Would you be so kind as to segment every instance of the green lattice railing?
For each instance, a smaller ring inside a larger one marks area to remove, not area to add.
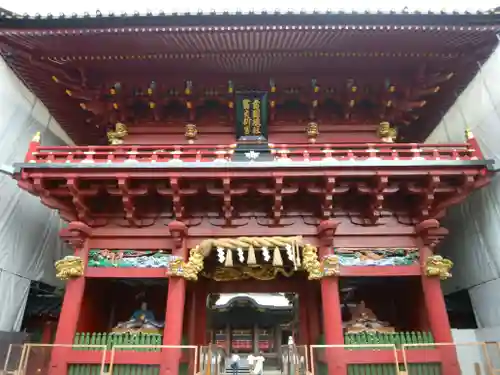
[[[158,365],[118,365],[113,365],[113,375],[159,375],[160,369]],[[101,365],[69,365],[68,370],[68,375],[101,375]],[[188,375],[188,368],[187,364],[180,364],[179,369],[179,375]],[[104,371],[109,373],[109,367],[110,366],[106,365]]]
[[[147,347],[147,346],[162,345],[162,334],[141,334],[143,333],[133,334],[127,333],[123,334],[103,333],[97,332],[99,333],[76,333],[74,340],[74,345],[78,345],[74,350],[95,350],[95,347],[85,348],[85,345],[105,345],[109,351],[114,345],[133,345],[137,347],[128,349],[122,348],[119,350],[150,351],[158,351],[158,348]],[[140,346],[145,346],[144,348],[140,348]]]
[[[345,334],[344,339],[345,345],[363,345],[363,348],[359,348],[360,350],[367,349],[371,349],[369,345],[371,344],[378,345],[388,345],[386,344],[395,345],[398,349],[404,344],[433,344],[434,340],[430,332],[406,332],[384,333],[368,333],[364,332],[362,333],[355,333]],[[429,349],[433,347],[432,345],[419,347],[408,347],[408,349]],[[355,350],[358,348],[353,348],[351,349]],[[376,348],[380,350],[383,348]]]
[[[389,348],[377,347],[374,345],[395,345],[399,350],[403,344],[431,344],[421,346],[407,347],[408,350],[421,349],[431,349],[435,348],[432,334],[428,332],[396,332],[394,333],[367,333],[347,334],[343,337],[345,345],[360,345],[360,347],[352,347],[346,349],[353,350],[392,350]],[[394,363],[386,364],[352,364],[347,366],[347,370],[348,375],[398,375],[398,371]],[[441,365],[438,363],[416,363],[408,365],[408,375],[441,375]],[[316,369],[317,375],[328,375],[328,370],[326,363],[321,361],[316,361]],[[320,345],[325,345],[323,336],[318,343]],[[370,348],[370,344],[375,346]],[[315,350],[322,351],[319,348]],[[398,369],[403,371],[403,368]]]
[[[97,350],[89,346],[91,345],[105,345],[109,351],[115,345],[134,345],[134,348],[121,348],[118,350],[146,351],[151,352],[160,350],[160,348],[148,347],[146,346],[162,345],[162,334],[144,334],[140,333],[136,334],[118,334],[96,332],[92,333],[76,333],[74,340],[74,345],[79,345],[73,350]],[[159,365],[139,365],[115,364],[113,367],[113,375],[159,375]],[[70,364],[68,367],[68,375],[100,375],[101,366],[92,364]],[[180,363],[179,368],[179,375],[187,375],[188,371],[188,363]],[[109,365],[105,364],[105,372],[109,371]],[[187,338],[183,337],[182,344],[185,345]],[[89,345],[86,349],[85,345]]]

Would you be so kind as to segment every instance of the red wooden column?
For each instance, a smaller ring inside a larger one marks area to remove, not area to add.
[[[67,373],[66,352],[73,349],[68,345],[73,345],[80,315],[80,311],[83,302],[86,280],[85,276],[74,279],[68,280],[66,286],[55,338],[54,343],[55,347],[51,351],[50,374],[57,375],[63,375]],[[90,233],[90,228],[82,223],[75,222],[69,224],[68,227],[61,230],[60,236],[75,248],[75,256],[81,256],[85,268],[87,263],[89,246],[87,237]],[[56,346],[58,345],[67,345],[69,346]]]
[[[197,285],[196,296],[196,338],[195,345],[203,346],[207,344],[207,326],[206,328],[207,320],[207,305],[206,307],[208,293],[207,295],[206,285],[200,283]]]
[[[187,321],[187,327],[188,345],[197,345],[196,340],[196,334],[197,336],[196,327],[196,311],[198,307],[196,303],[197,285],[194,285],[194,287],[189,289],[186,294],[186,301],[185,305]],[[195,355],[194,351],[189,351],[188,361],[189,365],[188,369],[188,373],[191,374],[195,373],[194,364]]]
[[[319,292],[313,288],[306,296],[308,299],[308,321],[310,345],[314,345],[318,343],[318,340],[320,336],[320,318],[319,309],[322,307],[317,294]]]
[[[309,338],[309,327],[308,308],[309,310],[307,295],[305,288],[302,288],[299,294],[299,336],[298,345],[310,345]]]
[[[426,220],[416,226],[416,231],[419,236],[418,240],[421,266],[423,271],[421,277],[422,287],[429,325],[433,336],[436,343],[454,343],[449,322],[444,296],[441,287],[441,281],[439,277],[430,277],[425,274],[425,265],[428,257],[433,255],[432,251],[426,244],[429,231],[439,229],[439,222],[436,220]],[[456,349],[453,345],[437,347],[441,351],[442,367],[442,375],[461,375]]]
[[[197,287],[199,285],[194,285],[186,294],[187,299],[186,304],[186,310],[188,313],[188,325],[187,323],[188,339],[189,345],[197,345],[196,338],[197,334],[196,329],[196,311],[198,308],[196,298],[198,292]]]
[[[79,318],[80,309],[82,305],[86,280],[84,276],[76,279],[67,281],[65,292],[60,314],[55,340],[54,344],[73,344]]]
[[[324,277],[321,281],[321,289],[323,316],[323,325],[325,345],[344,345],[339,287],[339,277]],[[327,220],[320,223],[318,227],[318,234],[320,246],[319,251],[320,259],[327,255],[331,254],[333,246],[333,238],[337,227],[339,223],[332,220]],[[328,348],[324,351],[326,360],[328,367],[328,375],[347,375],[347,369],[343,354],[344,348]]]
[[[51,344],[52,340],[53,327],[55,322],[51,320],[44,320],[42,328],[41,343],[46,344]]]
[[[165,318],[165,326],[163,340],[163,345],[168,346],[180,346],[182,343],[183,327],[184,307],[186,298],[186,282],[184,278],[180,277],[170,277],[169,279]],[[164,348],[160,367],[160,374],[178,375],[181,356],[182,352],[180,348]],[[175,247],[172,254],[186,258],[187,252],[185,237],[187,233],[187,228],[185,224],[180,222],[174,221],[168,225],[171,236],[174,240]]]

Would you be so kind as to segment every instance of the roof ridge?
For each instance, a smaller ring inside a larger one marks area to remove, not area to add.
[[[422,9],[405,7],[400,9],[386,9],[382,8],[376,9],[358,9],[354,8],[350,9],[337,9],[333,8],[317,9],[259,9],[261,10],[249,9],[244,10],[238,9],[229,10],[225,9],[218,10],[196,9],[196,10],[188,8],[180,9],[172,9],[168,11],[161,10],[151,11],[153,10],[127,12],[117,11],[112,11],[102,12],[98,9],[92,12],[88,11],[81,13],[74,12],[70,14],[66,14],[62,12],[56,15],[49,13],[43,14],[37,13],[33,14],[27,13],[21,14],[0,8],[0,19],[14,19],[18,18],[31,19],[60,19],[101,18],[120,18],[143,17],[188,16],[215,16],[226,15],[231,16],[260,15],[363,15],[371,16],[381,15],[441,15],[445,16],[456,15],[491,15],[500,14],[500,7],[492,8],[484,8],[464,9],[460,10],[443,8],[444,9]]]

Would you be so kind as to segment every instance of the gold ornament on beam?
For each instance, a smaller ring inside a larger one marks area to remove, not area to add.
[[[220,267],[216,268],[214,272],[210,274],[204,273],[203,276],[219,282],[243,280],[253,279],[262,281],[273,280],[279,275],[287,277],[293,276],[294,272],[293,270],[287,271],[279,267],[274,267],[270,265],[266,265],[258,268],[253,267],[233,268],[224,268]]]
[[[187,263],[183,263],[183,276],[186,280],[197,281],[198,279],[198,274],[203,270],[204,266],[204,254],[200,246],[196,246],[196,247],[190,250],[190,255]]]
[[[321,270],[321,265],[318,259],[317,248],[311,245],[306,244],[302,249],[303,264],[303,268],[309,273],[308,280],[317,280],[323,278],[323,273]]]
[[[198,134],[197,126],[194,124],[186,124],[185,127],[185,136],[188,141],[189,144],[193,144]]]
[[[41,140],[41,132],[36,132],[34,137],[32,138],[32,142],[40,142]]]
[[[307,135],[311,143],[315,143],[317,138],[319,134],[319,127],[317,123],[315,122],[309,122],[306,129]]]
[[[377,131],[377,135],[380,139],[381,142],[386,143],[394,143],[397,136],[397,130],[394,128],[392,128],[389,122],[384,121],[380,123],[378,128]]]
[[[84,267],[82,258],[77,256],[67,256],[62,259],[55,262],[56,273],[56,277],[61,280],[65,281],[70,279],[77,278],[83,276],[84,272]]]
[[[450,271],[453,266],[453,262],[450,260],[443,257],[439,255],[432,255],[427,258],[425,264],[425,274],[430,277],[439,276],[441,280],[445,280],[451,277],[452,275]]]
[[[108,141],[110,145],[118,145],[123,144],[123,138],[128,135],[128,130],[126,125],[122,123],[118,122],[115,126],[115,129],[113,130],[108,131],[107,134]]]

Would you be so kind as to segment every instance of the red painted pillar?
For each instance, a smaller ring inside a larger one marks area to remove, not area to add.
[[[54,322],[50,320],[47,320],[43,322],[42,332],[41,339],[41,343],[46,344],[51,344],[52,340],[52,338],[53,326]]]
[[[308,321],[310,345],[318,344],[318,342],[320,335],[320,317],[319,310],[321,307],[317,294],[316,289],[307,294],[308,302]]]
[[[67,373],[66,353],[71,347],[56,346],[59,345],[69,345],[73,344],[79,318],[80,309],[83,301],[86,277],[80,277],[76,279],[67,281],[65,293],[62,305],[54,344],[56,345],[52,350],[50,368],[50,375],[63,375]]]
[[[197,324],[196,320],[197,316],[196,312],[199,308],[197,303],[198,285],[194,285],[187,294],[186,309],[188,313],[187,319],[187,327],[188,341],[189,345],[197,345]],[[194,365],[195,354],[194,351],[189,351],[189,375],[195,372],[193,367]]]
[[[423,271],[422,276],[422,285],[428,320],[432,334],[436,343],[454,343],[450,326],[443,293],[441,287],[441,283],[439,277],[428,277]],[[442,375],[461,375],[456,349],[453,345],[438,347],[441,352],[442,364]],[[420,249],[420,257],[421,265],[424,267],[427,257],[433,255],[432,251],[426,246],[422,245]]]
[[[323,321],[325,345],[344,345],[344,341],[342,325],[341,308],[339,294],[338,277],[328,277],[321,280],[321,288],[323,315]],[[347,374],[346,366],[343,360],[343,348],[338,349],[329,349],[325,350],[326,360],[328,367],[328,375],[343,375]]]
[[[325,345],[344,345],[341,308],[339,289],[339,277],[331,276],[333,277],[324,277],[321,281],[321,292],[323,315],[323,325]],[[318,227],[318,235],[320,243],[319,254],[320,259],[332,253],[334,236],[339,223],[332,220],[324,220]],[[324,351],[329,375],[347,375],[347,367],[343,357],[344,347],[328,348]]]
[[[196,309],[197,307],[196,316],[196,345],[200,345],[202,346],[207,345],[207,309],[206,305],[207,299],[207,295],[206,288],[201,284],[197,285],[196,302]]]
[[[185,302],[186,281],[182,278],[176,277],[171,277],[169,280],[168,292],[166,308],[165,325],[163,340],[163,345],[168,346],[178,346],[182,344],[184,306]],[[164,354],[165,360],[162,364],[162,368],[160,374],[164,374],[177,375],[181,356],[181,348],[166,348]]]
[[[171,277],[169,278],[167,299],[165,315],[165,325],[163,339],[163,345],[168,346],[178,346],[182,345],[183,325],[186,297],[186,280],[181,277]],[[160,366],[160,375],[178,375],[181,356],[182,352],[180,348],[164,348],[163,357]],[[175,248],[172,255],[181,256],[186,259],[187,251],[185,237],[187,233],[187,227],[181,222],[174,221],[168,225],[170,232],[175,244]]]
[[[188,320],[187,325],[188,339],[189,345],[196,345],[196,315],[194,311],[197,309],[196,303],[196,286],[189,290],[186,294],[186,301],[185,306],[188,313]]]
[[[85,276],[69,280],[66,283],[65,291],[54,342],[55,347],[52,350],[50,356],[50,375],[65,375],[67,372],[66,352],[73,349],[69,346],[56,346],[59,345],[73,345],[80,315],[81,307],[83,302],[86,280]],[[88,239],[81,239],[76,246],[82,246],[75,250],[75,255],[81,257],[86,267],[88,256]]]
[[[308,314],[308,302],[306,293],[301,291],[299,294],[299,336],[298,345],[310,345],[309,339]]]

